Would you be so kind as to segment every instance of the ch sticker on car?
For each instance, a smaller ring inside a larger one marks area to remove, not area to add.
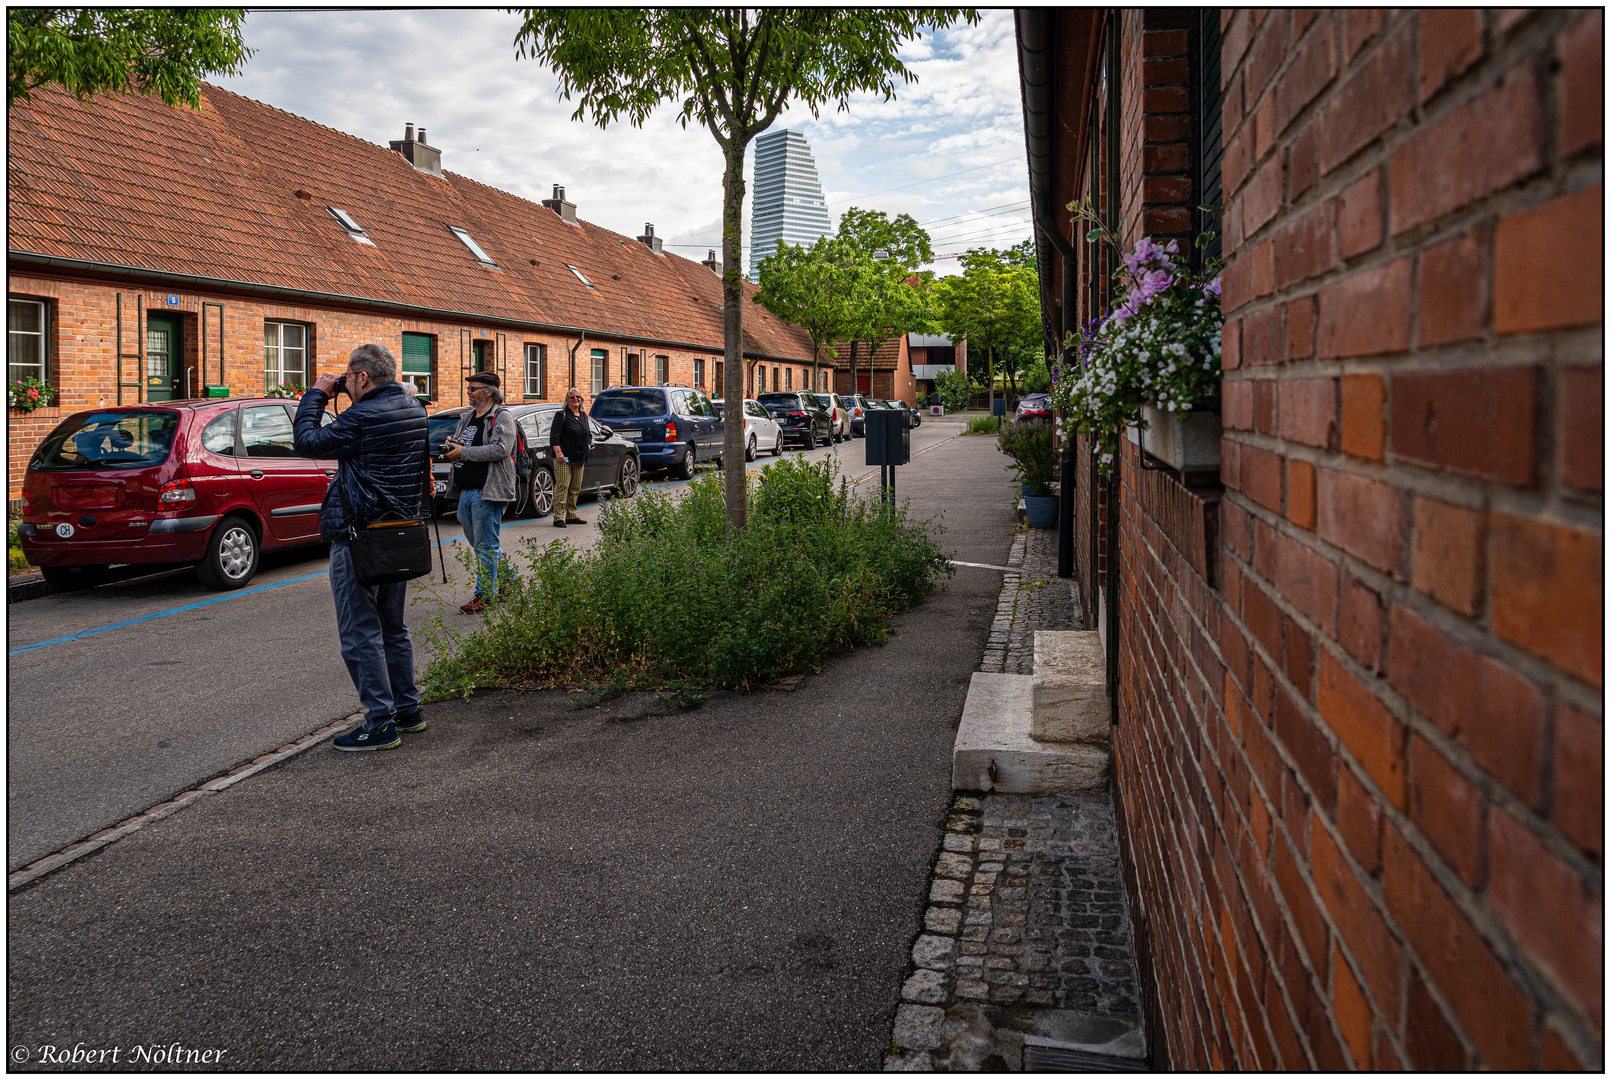
[[[74,525],[65,522],[57,525],[55,530],[58,536],[64,539],[73,537],[75,530]]]

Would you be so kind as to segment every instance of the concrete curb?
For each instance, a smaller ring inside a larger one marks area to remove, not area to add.
[[[329,723],[272,753],[263,755],[176,796],[114,826],[34,862],[8,875],[8,892],[14,891],[56,870],[121,839],[198,801],[298,755],[338,734],[351,723],[362,718],[362,711]]]
[[[21,574],[12,576],[8,581],[8,603],[30,600],[53,594],[54,590],[40,574]]]

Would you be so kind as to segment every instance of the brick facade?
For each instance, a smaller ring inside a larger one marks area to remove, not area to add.
[[[348,354],[359,344],[376,341],[400,356],[402,333],[423,333],[434,338],[436,389],[429,410],[465,405],[463,377],[472,371],[473,342],[489,341],[508,401],[560,401],[571,382],[570,351],[578,339],[497,322],[470,324],[316,306],[267,303],[257,298],[143,288],[136,284],[50,278],[12,273],[7,280],[11,297],[50,301],[49,381],[59,390],[57,407],[9,417],[8,499],[20,498],[23,473],[34,448],[62,418],[78,410],[119,403],[116,355],[118,296],[122,294],[125,352],[135,350],[134,312],[140,306],[151,314],[177,315],[181,321],[187,367],[199,363],[203,304],[221,304],[223,383],[218,382],[218,309],[208,309],[209,351],[205,383],[228,386],[231,396],[257,396],[265,391],[263,323],[270,320],[297,322],[309,327],[309,379],[345,368]],[[721,349],[695,350],[590,336],[576,351],[575,383],[591,403],[591,350],[606,349],[606,386],[622,385],[626,377],[623,350],[634,353],[640,378],[652,378],[654,357],[666,356],[669,382],[703,386],[712,396],[720,396],[714,380]],[[545,357],[540,393],[528,393],[523,381],[525,345],[542,344]],[[788,370],[797,388],[809,380],[809,366],[767,362],[767,369]],[[122,402],[139,401],[137,387],[124,387]],[[135,382],[133,361],[125,362],[124,382]],[[703,369],[696,381],[695,362]]]
[[[1225,313],[1221,485],[1187,485],[1125,441],[1118,479],[1118,679],[1115,775],[1165,1063],[1181,1069],[1600,1069],[1603,1065],[1602,15],[1597,11],[1347,10],[1223,11]],[[1196,192],[1157,182],[1193,176],[1176,158],[1177,82],[1189,88],[1195,28],[1163,25],[1168,13],[1119,11],[1123,129],[1118,179],[1129,235],[1172,233],[1169,203],[1189,214]],[[1075,549],[1089,548],[1096,521],[1076,515]]]

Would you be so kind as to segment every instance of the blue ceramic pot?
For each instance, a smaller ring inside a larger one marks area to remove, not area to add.
[[[1058,496],[1039,497],[1025,494],[1024,504],[1029,526],[1033,528],[1055,528],[1057,523],[1059,500]]]

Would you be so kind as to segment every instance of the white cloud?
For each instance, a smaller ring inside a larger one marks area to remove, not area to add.
[[[521,18],[499,10],[252,11],[244,24],[247,43],[257,50],[241,76],[220,81],[225,88],[377,144],[400,138],[406,121],[426,128],[431,144],[442,149],[444,168],[533,200],[545,199],[556,182],[565,186],[581,217],[626,235],[637,235],[648,221],[684,255],[700,260],[720,240],[721,154],[709,132],[695,125],[681,128],[670,105],[659,108],[641,129],[571,120],[576,104],[559,98],[557,76],[536,61],[516,61],[512,43]],[[985,11],[980,25],[954,27],[910,44],[901,54],[919,80],[899,88],[894,101],[858,94],[845,112],[788,109],[775,126],[799,129],[812,145],[834,217],[849,205],[914,215],[922,223],[1029,197],[1011,11]],[[1005,246],[1030,235],[1027,223],[1015,234],[1008,219],[995,217]],[[937,237],[957,234],[949,222],[935,227],[937,252],[949,250]],[[942,273],[956,269],[955,262],[935,267]]]

